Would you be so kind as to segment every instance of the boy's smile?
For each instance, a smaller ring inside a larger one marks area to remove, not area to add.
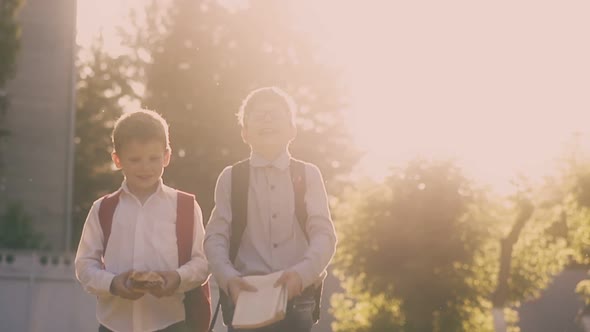
[[[121,151],[113,153],[113,160],[118,168],[120,168],[125,176],[127,187],[141,202],[148,198],[157,188],[164,169],[169,164],[170,158],[170,150],[165,149],[160,141],[152,141],[144,142],[133,140],[125,145]]]
[[[277,130],[273,128],[263,128],[259,130],[259,135],[263,136],[268,135],[270,135],[278,133],[278,130]]]

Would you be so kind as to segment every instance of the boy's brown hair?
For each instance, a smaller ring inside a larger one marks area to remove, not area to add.
[[[166,150],[170,149],[168,124],[163,117],[154,111],[144,109],[123,114],[115,123],[112,135],[112,140],[115,152],[120,154],[124,146],[130,142],[135,140],[140,142],[155,141],[161,141]]]
[[[296,103],[288,93],[277,87],[272,86],[268,87],[264,87],[253,90],[243,99],[237,114],[239,124],[244,128],[245,121],[248,116],[248,113],[251,105],[261,101],[273,101],[284,104],[289,116],[292,126],[295,126]]]

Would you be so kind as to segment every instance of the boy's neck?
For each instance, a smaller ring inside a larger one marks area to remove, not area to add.
[[[147,200],[147,199],[157,191],[160,183],[156,183],[154,186],[148,189],[142,189],[134,188],[128,185],[127,186],[128,189],[130,193],[138,199],[142,206]]]
[[[252,149],[253,153],[254,153],[268,161],[273,161],[275,160],[284,153],[286,153],[287,149],[288,148],[283,147],[279,148],[273,147],[262,147],[260,148]]]
[[[145,205],[144,204],[147,200],[153,193],[154,192],[146,193],[138,193],[132,192],[134,196],[138,199],[141,204],[141,205]]]

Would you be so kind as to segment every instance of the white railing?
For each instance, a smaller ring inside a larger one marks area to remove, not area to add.
[[[95,299],[84,291],[74,277],[73,254],[65,254],[0,250],[0,324],[2,331],[10,332],[65,331],[96,332],[98,326],[95,316]]]
[[[4,250],[0,248],[0,332],[62,332],[66,331],[87,332],[96,332],[98,328],[95,312],[95,297],[85,292],[75,278],[74,267],[74,253],[59,253]],[[314,332],[326,332],[331,331],[330,327],[331,318],[327,312],[329,297],[334,287],[334,280],[330,280],[326,286],[328,291],[324,296],[324,307],[320,323],[314,328]],[[213,311],[217,303],[218,293],[217,286],[212,277],[210,281]],[[221,313],[215,326],[215,332],[226,331],[222,324]]]
[[[74,254],[0,250],[0,332],[62,332],[66,331],[87,332],[95,332],[99,329],[95,314],[95,298],[84,291],[75,278],[73,262]],[[213,281],[211,287],[213,307],[217,302],[218,292]],[[219,316],[216,326],[215,331],[225,331]]]

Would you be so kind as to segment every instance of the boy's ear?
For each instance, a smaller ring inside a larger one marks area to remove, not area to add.
[[[247,138],[248,134],[247,130],[245,126],[243,126],[241,130],[241,136],[244,143],[248,144],[248,140]]]
[[[122,168],[120,159],[116,152],[112,152],[111,156],[114,163],[118,170]]]
[[[290,135],[290,141],[294,140],[296,138],[298,131],[296,126],[292,126],[291,128]]]
[[[171,148],[167,148],[165,152],[164,158],[164,162],[163,166],[166,167],[169,165],[171,158]]]

